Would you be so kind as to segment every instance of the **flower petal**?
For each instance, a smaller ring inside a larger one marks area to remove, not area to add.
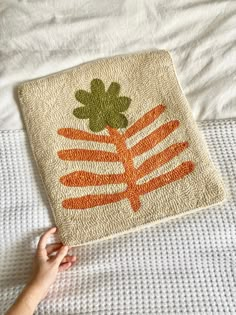
[[[109,87],[107,91],[107,93],[113,96],[118,96],[118,95],[120,91],[120,84],[116,82],[112,82]]]
[[[116,111],[122,112],[127,110],[131,102],[131,99],[127,97],[123,96],[119,97],[114,100],[114,107]]]
[[[103,82],[101,81],[103,80],[97,79],[93,79],[91,82],[91,90],[92,94],[98,96],[96,95],[100,95],[105,94],[105,86]]]
[[[73,115],[78,118],[85,119],[89,118],[90,116],[90,110],[88,106],[81,106],[83,107],[79,107],[73,110]]]
[[[127,127],[128,123],[128,121],[126,117],[124,115],[117,112],[113,112],[106,115],[106,120],[108,125],[113,128],[120,129],[118,128],[123,128]]]
[[[98,132],[102,130],[106,127],[107,124],[105,119],[103,115],[93,115],[90,117],[89,124],[89,128],[94,132]]]
[[[94,102],[94,98],[93,98],[92,94],[84,90],[78,90],[77,92],[76,90],[75,96],[77,100],[81,103],[85,105],[89,105]]]

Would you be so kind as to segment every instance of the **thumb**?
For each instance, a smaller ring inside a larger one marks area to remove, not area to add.
[[[67,246],[62,246],[58,252],[55,257],[55,260],[58,265],[60,265],[65,256],[67,255],[69,247]]]

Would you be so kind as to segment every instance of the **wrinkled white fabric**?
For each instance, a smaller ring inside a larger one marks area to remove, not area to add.
[[[201,122],[199,126],[207,142],[214,163],[221,173],[228,195],[227,202],[184,217],[108,240],[72,249],[78,258],[78,263],[67,272],[59,274],[47,297],[39,306],[36,315],[112,315],[215,314],[236,314],[235,266],[236,258],[236,120],[221,121]],[[4,314],[6,310],[13,302],[29,276],[32,261],[39,235],[54,223],[43,187],[30,150],[26,132],[21,130],[11,131],[0,131],[0,241],[0,314]]]
[[[88,0],[53,1],[49,0],[32,1],[0,0],[0,129],[19,129],[23,127],[22,120],[17,100],[16,87],[18,83],[43,76],[75,66],[82,63],[99,58],[151,49],[165,49],[170,51],[173,57],[180,82],[192,108],[195,120],[214,119],[236,117],[236,91],[235,87],[236,71],[236,50],[235,46],[236,32],[235,22],[236,6],[236,1],[204,0],[194,0],[190,1],[180,0],[141,0],[137,1],[129,0],[102,0],[98,1]]]

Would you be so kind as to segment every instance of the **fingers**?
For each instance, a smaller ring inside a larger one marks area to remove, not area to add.
[[[49,244],[46,246],[47,254],[49,255],[56,251],[57,251],[64,245],[61,243],[52,243],[54,244]]]
[[[59,272],[65,271],[69,269],[72,265],[74,263],[68,262],[67,263],[61,264],[59,267]]]
[[[66,255],[59,266],[59,272],[65,271],[72,267],[75,263],[77,259],[76,256],[71,256],[67,255],[67,257]]]
[[[72,255],[73,256],[68,255],[66,256],[65,256],[61,263],[63,264],[64,263],[71,262],[75,262],[77,260],[76,256]]]
[[[46,247],[47,252],[48,256],[55,252],[56,252],[64,245],[61,243],[55,243],[53,244],[48,244]],[[76,261],[76,256],[72,255],[66,255],[61,262],[61,263],[72,262]],[[52,257],[48,257],[51,258],[55,258],[55,256],[50,256]],[[70,250],[71,247],[70,246],[68,250]]]
[[[58,228],[55,227],[51,228],[43,234],[40,238],[38,245],[38,249],[41,250],[46,248],[47,241],[50,236],[51,235],[55,233],[57,229]]]
[[[59,267],[59,272],[65,271],[72,267],[75,264],[76,260],[76,256],[66,256],[63,260]],[[64,262],[67,259],[70,261]]]
[[[62,246],[59,250],[55,257],[55,260],[58,265],[60,265],[62,261],[65,257],[67,254],[69,249],[68,246]]]

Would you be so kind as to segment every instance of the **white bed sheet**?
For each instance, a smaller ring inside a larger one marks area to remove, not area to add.
[[[88,61],[103,57],[152,49],[168,49],[172,54],[180,81],[192,108],[195,120],[214,119],[236,117],[236,90],[235,86],[236,74],[236,50],[235,46],[236,34],[235,20],[236,10],[236,1],[198,0],[187,1],[183,0],[98,0],[74,0],[66,1],[62,0],[54,1],[48,0],[32,1],[0,0],[0,129],[23,129],[23,122],[17,102],[16,87],[18,83],[66,69]]]
[[[222,204],[193,214],[132,233],[127,234],[111,239],[73,249],[78,258],[78,263],[68,271],[60,274],[47,297],[38,307],[36,315],[175,315],[209,315],[236,314],[236,292],[235,288],[236,278],[236,159],[236,120],[220,120],[209,122],[200,122],[199,126],[207,142],[212,157],[223,178],[229,199]],[[0,131],[0,185],[4,184],[0,191],[0,314],[2,315],[13,302],[29,276],[33,256],[39,235],[53,224],[51,213],[32,155],[26,133],[22,130]]]

